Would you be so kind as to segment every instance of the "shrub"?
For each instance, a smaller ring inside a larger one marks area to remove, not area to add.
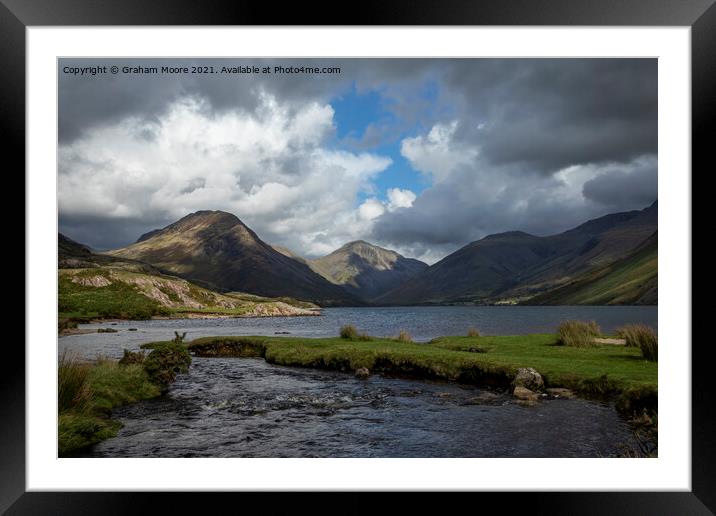
[[[62,412],[70,409],[83,410],[88,407],[92,394],[88,379],[90,369],[88,364],[82,364],[75,359],[63,354],[60,360],[58,368],[58,411]]]
[[[411,342],[413,342],[411,337],[409,333],[405,330],[401,329],[398,336],[397,336],[395,340],[399,342],[413,343]]]
[[[588,347],[596,345],[594,339],[602,334],[596,322],[592,321],[585,322],[581,321],[569,320],[561,323],[558,328],[558,343],[565,346],[582,347]]]
[[[472,327],[468,330],[467,335],[469,337],[480,337],[480,333],[479,330],[473,327]]]
[[[62,318],[58,319],[58,330],[60,331],[70,329],[76,329],[78,326],[78,322],[72,319],[68,318]]]
[[[165,342],[161,344],[157,343],[154,348],[144,360],[144,368],[152,382],[161,386],[166,386],[175,380],[177,374],[187,372],[191,361],[191,357],[187,349],[184,345],[173,342]]]
[[[347,340],[356,341],[368,341],[372,340],[371,337],[364,333],[360,333],[352,324],[341,326],[340,333],[340,337]]]
[[[658,361],[658,341],[656,332],[649,326],[642,324],[630,324],[622,327],[617,330],[618,336],[625,339],[627,347],[636,347],[640,349],[645,359],[649,361]]]
[[[119,361],[119,365],[139,364],[143,363],[145,358],[145,354],[143,351],[133,352],[127,349],[123,349],[123,357]]]

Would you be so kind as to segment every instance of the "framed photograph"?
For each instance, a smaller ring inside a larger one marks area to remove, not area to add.
[[[3,135],[26,170],[26,348],[9,351],[13,366],[2,380],[7,410],[3,431],[2,509],[12,513],[125,512],[157,492],[354,491],[496,492],[521,506],[559,514],[590,513],[711,514],[716,504],[709,362],[703,347],[692,346],[692,170],[710,157],[706,137],[713,118],[716,7],[711,2],[629,1],[618,6],[556,1],[404,6],[399,2],[367,6],[345,27],[313,5],[306,12],[234,5],[210,8],[189,2],[147,6],[138,2],[2,1]]]

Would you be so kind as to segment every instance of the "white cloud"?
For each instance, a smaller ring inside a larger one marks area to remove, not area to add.
[[[411,190],[396,188],[391,188],[387,190],[388,201],[389,199],[388,208],[391,211],[400,208],[407,208],[411,207],[417,196]]]
[[[371,181],[392,163],[389,158],[369,153],[354,153],[329,149],[323,144],[334,129],[332,106],[313,102],[288,106],[267,95],[261,95],[261,107],[253,114],[237,110],[214,114],[200,98],[185,98],[175,104],[152,125],[130,118],[95,129],[59,150],[59,205],[64,216],[174,221],[190,212],[205,209],[219,209],[234,213],[268,242],[286,245],[301,253],[310,253],[323,248],[326,242],[340,242],[365,236],[361,232],[377,213],[376,205],[356,207],[357,194],[371,191]]]
[[[435,124],[431,129],[428,134],[404,139],[401,144],[401,153],[411,164],[414,169],[431,176],[435,182],[443,181],[455,170],[462,165],[470,164],[478,156],[478,148],[456,143],[453,138],[458,127],[457,120],[444,124]]]
[[[361,219],[366,220],[371,220],[381,215],[386,211],[384,205],[379,200],[374,198],[370,198],[360,205],[358,212]]]

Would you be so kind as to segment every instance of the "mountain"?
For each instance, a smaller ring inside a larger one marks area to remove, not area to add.
[[[367,301],[386,293],[427,268],[427,264],[415,259],[406,258],[394,251],[382,248],[364,241],[360,240],[348,243],[324,257],[307,261],[308,265],[315,271],[332,283],[342,286],[348,291],[360,298]]]
[[[241,293],[229,293],[223,294],[200,287],[180,278],[162,273],[152,266],[131,260],[93,253],[88,247],[58,234],[58,311],[65,317],[111,317],[141,319],[157,316],[190,317],[215,315],[234,316],[279,316],[318,315],[317,306],[287,298],[276,299],[267,298]]]
[[[286,247],[278,245],[272,245],[273,249],[287,257],[288,257],[298,261],[302,263],[307,263],[307,260],[302,257]]]
[[[268,297],[287,296],[317,303],[323,306],[340,305],[361,305],[360,301],[340,287],[331,283],[316,273],[307,265],[282,254],[264,242],[234,215],[220,211],[199,211],[188,215],[160,230],[156,230],[144,235],[134,244],[106,253],[111,256],[132,259],[147,263],[206,287],[223,291],[240,291]]]
[[[605,305],[618,304],[641,305],[656,305],[658,298],[658,237],[656,232],[628,255],[608,265],[595,267],[562,286],[529,299],[520,304],[537,305]]]
[[[458,303],[482,303],[511,302],[528,298],[540,293],[566,284],[594,267],[605,266],[628,255],[657,230],[658,207],[656,202],[645,209],[612,214],[591,220],[575,228],[556,235],[541,237],[517,231],[491,235],[467,245],[433,265],[395,289],[374,300],[377,304],[394,305]]]

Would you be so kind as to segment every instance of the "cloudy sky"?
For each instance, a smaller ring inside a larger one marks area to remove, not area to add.
[[[363,239],[432,263],[469,242],[500,231],[520,230],[539,235],[554,234],[606,213],[643,208],[657,199],[657,63],[655,59],[442,59],[142,60],[64,60],[59,61],[59,230],[69,237],[101,250],[130,244],[142,233],[164,226],[195,210],[224,210],[235,214],[264,240],[310,257],[326,254],[350,240]],[[340,67],[340,74],[64,74],[64,67],[111,66],[191,66],[197,64],[216,67],[242,65]]]

